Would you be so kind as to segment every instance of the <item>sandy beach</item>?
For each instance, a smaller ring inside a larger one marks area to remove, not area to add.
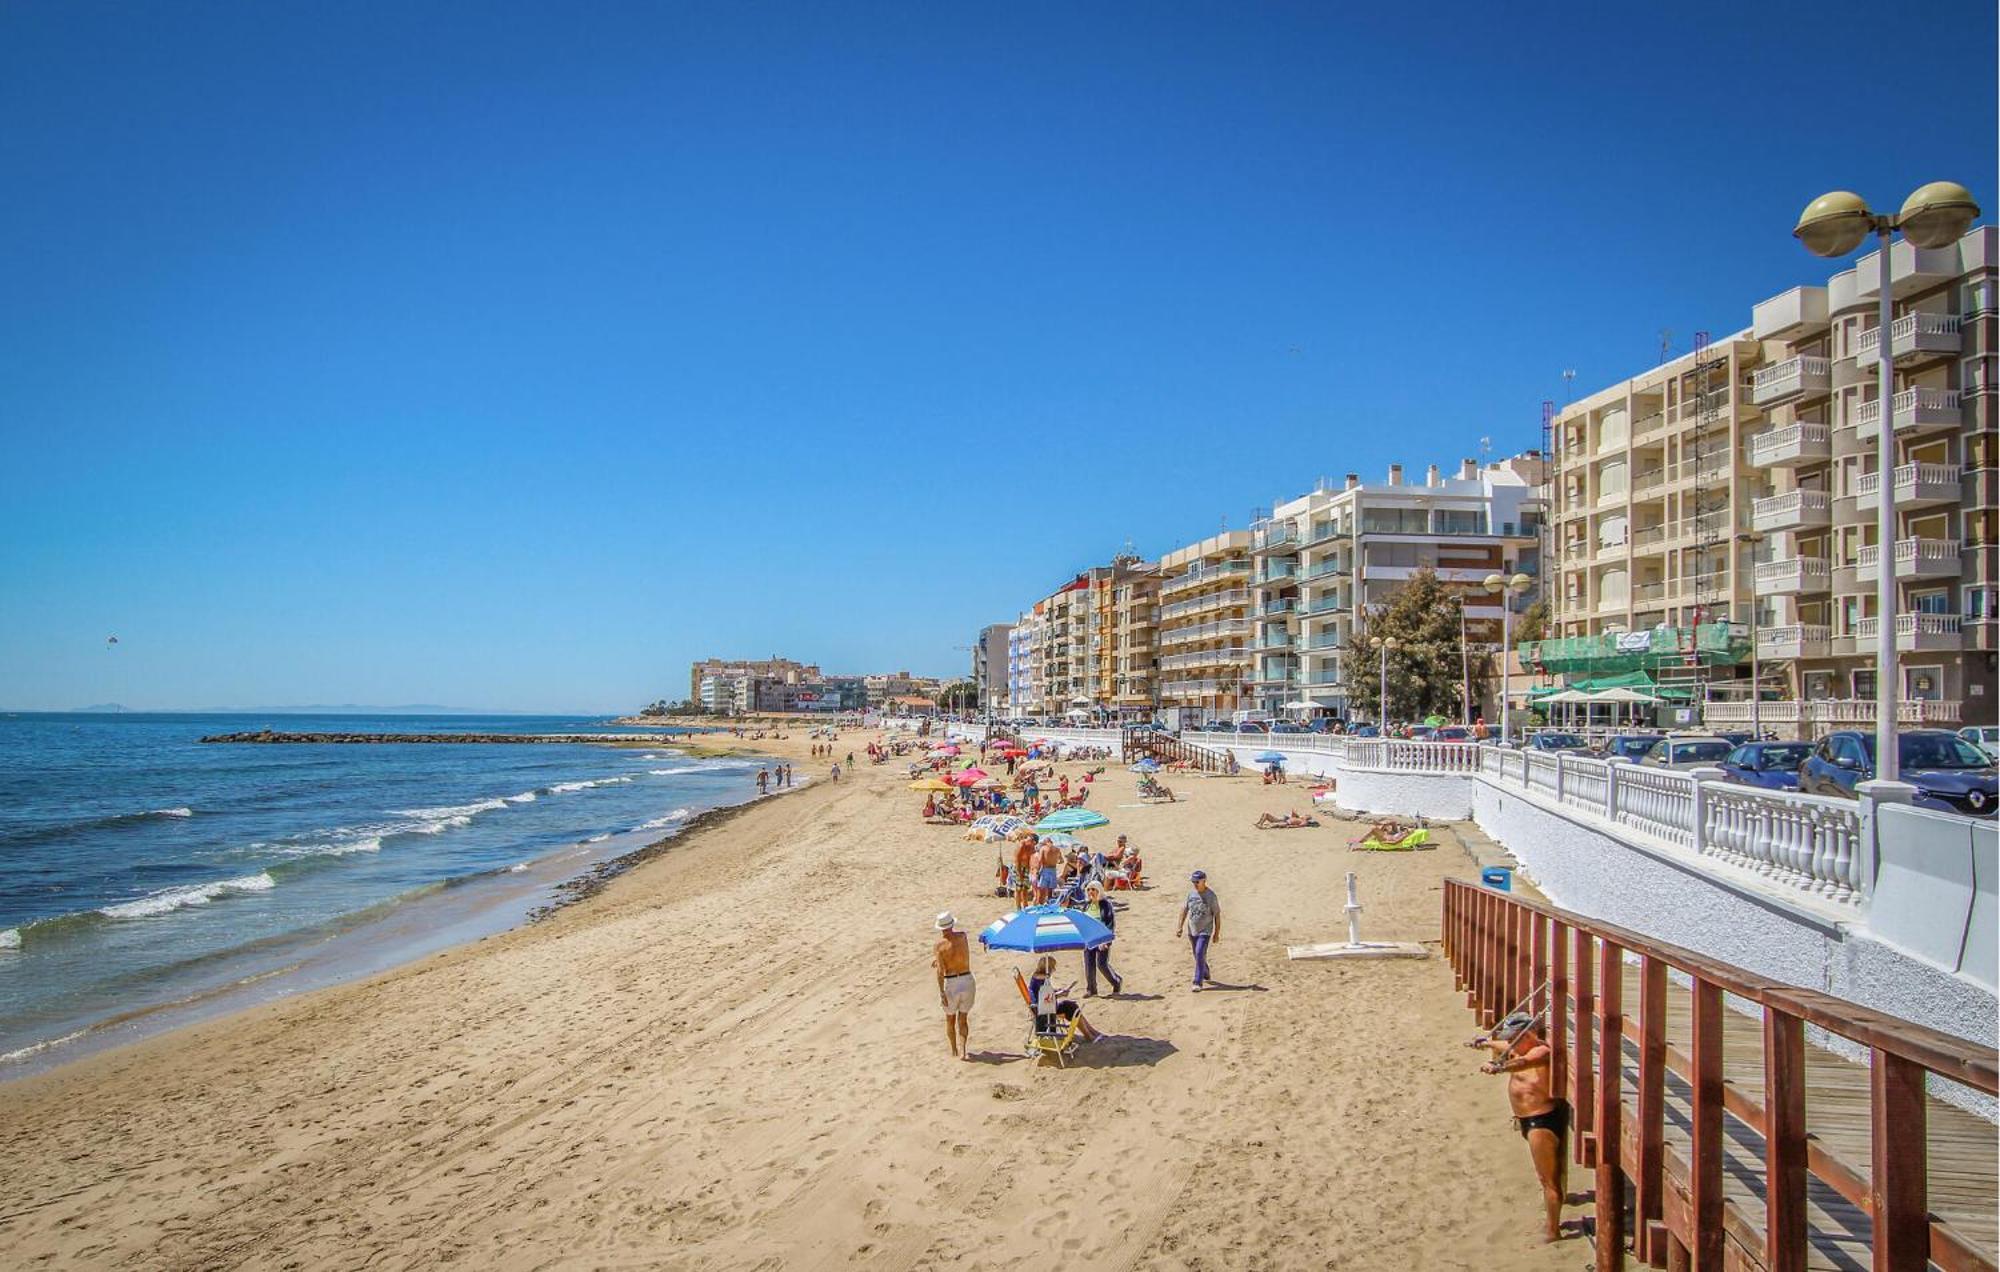
[[[1441,878],[1476,876],[1475,862],[1447,835],[1437,852],[1349,853],[1362,828],[1342,821],[1288,833],[1251,830],[1257,812],[1307,808],[1304,787],[1173,777],[1184,803],[1138,807],[1132,777],[1113,762],[1090,802],[1145,852],[1150,889],[1125,894],[1113,958],[1129,992],[1087,1002],[1088,1017],[1107,1034],[1066,1071],[1020,1058],[1026,1013],[1009,977],[1028,957],[974,951],[973,1063],[948,1055],[929,966],[932,915],[950,907],[972,931],[1007,908],[992,895],[995,850],[918,820],[901,761],[830,781],[803,734],[746,745],[797,759],[812,784],[694,833],[591,898],[544,921],[375,977],[188,1028],[0,1088],[0,1249],[11,1267],[579,1267],[796,1268],[1018,1267],[1082,1258],[1090,1268],[1559,1268],[1589,1257],[1581,1244],[1540,1245],[1539,1193],[1500,1086],[1460,1044],[1474,1029],[1443,962],[1288,962],[1286,945],[1340,937],[1342,873],[1359,871],[1370,937],[1436,941]],[[1211,958],[1221,991],[1190,994],[1187,946],[1172,935],[1189,868],[1205,867],[1225,906],[1225,934]]]

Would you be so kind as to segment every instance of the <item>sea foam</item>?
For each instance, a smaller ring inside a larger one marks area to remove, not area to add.
[[[225,895],[269,891],[277,885],[269,873],[261,872],[254,875],[165,890],[132,901],[101,908],[98,912],[107,917],[118,919],[132,919],[156,916],[189,907],[205,905]]]
[[[692,815],[690,810],[686,808],[679,808],[668,813],[644,822],[633,828],[636,832],[664,828],[686,819]]]

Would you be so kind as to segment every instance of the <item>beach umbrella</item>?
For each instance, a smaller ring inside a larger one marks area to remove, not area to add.
[[[1036,832],[1085,830],[1110,824],[1110,819],[1101,813],[1082,808],[1067,808],[1053,812],[1035,825]]]
[[[1277,763],[1282,765],[1288,757],[1274,751],[1267,751],[1254,756],[1254,762],[1261,764]]]
[[[951,775],[944,780],[956,786],[969,787],[988,777],[987,773],[977,768],[970,768]]]
[[[1061,849],[1082,848],[1087,847],[1073,835],[1065,832],[1054,832],[1041,837],[1047,842]]]
[[[1079,911],[1046,905],[1032,907],[1004,915],[987,926],[979,935],[980,942],[989,950],[1012,950],[1036,954],[1096,948],[1111,943],[1114,933],[1099,921]]]
[[[1131,767],[1130,771],[1137,773],[1144,773],[1148,774],[1158,772],[1161,766],[1151,756],[1142,759]]]
[[[1006,784],[996,777],[989,776],[980,780],[975,784],[978,789],[985,790],[1003,789]]]
[[[950,783],[940,778],[932,777],[910,783],[908,788],[914,791],[937,792],[953,790]]]

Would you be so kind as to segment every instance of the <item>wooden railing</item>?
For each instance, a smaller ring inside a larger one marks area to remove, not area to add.
[[[1574,1109],[1572,1151],[1577,1164],[1595,1170],[1596,1268],[1623,1268],[1626,1249],[1655,1266],[1706,1270],[1745,1266],[1788,1272],[1807,1267],[1809,1174],[1868,1217],[1874,1269],[1995,1269],[1994,1258],[1958,1229],[1929,1212],[1926,1077],[1930,1073],[1990,1095],[2000,1093],[1995,1051],[1811,990],[1771,981],[1740,968],[1557,908],[1461,881],[1445,881],[1442,943],[1458,984],[1483,1027],[1523,1001],[1543,1017],[1551,1056],[1551,1088]],[[1867,1119],[1871,1159],[1863,1170],[1838,1158],[1806,1130],[1806,1030],[1809,1024],[1849,1040],[1870,1055]],[[1760,1099],[1724,1077],[1725,993],[1760,1008],[1763,1084]],[[1762,1223],[1723,1194],[1727,1115],[1762,1139]],[[1685,1051],[1666,1036],[1669,970],[1690,979],[1690,1033]],[[1686,1160],[1664,1138],[1669,1073],[1686,1085],[1690,1144]],[[1637,1016],[1626,1014],[1626,957],[1637,956]],[[1625,1088],[1628,1045],[1635,1056],[1636,1082],[1628,1102]]]
[[[1230,758],[1227,754],[1154,729],[1133,728],[1124,730],[1121,741],[1121,754],[1124,762],[1132,763],[1143,757],[1150,757],[1162,764],[1181,763],[1199,771],[1220,773],[1230,770]]]

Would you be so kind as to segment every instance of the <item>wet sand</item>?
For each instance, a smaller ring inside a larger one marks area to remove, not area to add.
[[[798,735],[743,745],[797,759],[814,785],[699,829],[548,919],[367,979],[206,1022],[7,1086],[0,1100],[0,1245],[12,1266],[171,1267],[813,1267],[1044,1266],[1054,1257],[1113,1267],[1558,1268],[1589,1258],[1584,1246],[1539,1244],[1539,1195],[1501,1090],[1459,1044],[1473,1029],[1443,962],[1289,963],[1285,946],[1340,937],[1342,873],[1359,871],[1369,937],[1435,941],[1441,877],[1477,875],[1455,843],[1417,854],[1350,854],[1359,825],[1258,833],[1256,813],[1307,807],[1304,787],[1264,788],[1253,779],[1169,778],[1186,802],[1137,808],[1131,777],[1112,765],[1091,801],[1146,853],[1151,889],[1124,895],[1114,959],[1129,993],[1087,1002],[1090,1019],[1109,1034],[1067,1071],[1019,1058],[1027,1016],[1008,976],[1026,957],[977,950],[972,1063],[949,1058],[928,963],[931,915],[948,906],[973,930],[1005,909],[991,894],[995,851],[919,821],[899,763],[852,773],[835,786]],[[1188,869],[1206,867],[1226,907],[1213,973],[1234,988],[1190,994],[1186,946],[1172,932]]]

